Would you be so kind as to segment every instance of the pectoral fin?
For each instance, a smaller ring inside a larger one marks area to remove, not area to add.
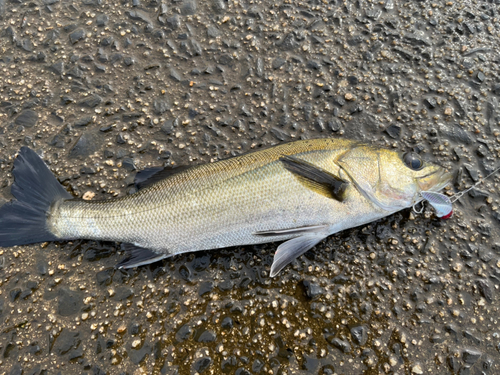
[[[279,159],[283,164],[286,169],[296,175],[303,184],[310,189],[329,198],[335,199],[339,201],[343,201],[345,191],[349,183],[345,180],[306,161],[289,156],[284,156]]]
[[[326,237],[325,233],[312,233],[294,238],[283,243],[279,246],[275,254],[273,263],[271,267],[270,277],[274,277],[287,265],[295,259],[309,250]]]
[[[166,258],[170,255],[166,254],[160,254],[148,249],[143,248],[132,244],[122,244],[122,249],[126,251],[127,257],[119,263],[117,264],[116,268],[121,269],[125,269],[137,267],[153,263]]]

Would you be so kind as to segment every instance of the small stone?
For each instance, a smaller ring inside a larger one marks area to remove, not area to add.
[[[198,373],[200,374],[204,372],[209,368],[212,363],[212,359],[209,357],[203,357],[199,359],[193,364],[193,370]]]
[[[200,336],[198,337],[197,341],[201,343],[207,343],[214,342],[216,339],[216,335],[214,332],[206,330],[207,331],[202,332]]]
[[[100,104],[103,100],[99,95],[95,94],[96,95],[91,95],[80,102],[79,105],[85,107],[94,108]]]
[[[95,196],[96,195],[95,192],[91,191],[88,191],[84,193],[82,197],[83,200],[92,200]]]
[[[75,314],[80,311],[83,304],[83,297],[81,293],[70,289],[63,286],[59,291],[58,296],[58,307],[57,311],[59,315],[64,316],[70,316]]]
[[[418,364],[412,367],[412,373],[417,374],[422,374],[424,373],[420,364]]]
[[[368,338],[366,326],[355,326],[350,329],[351,334],[354,340],[358,345],[362,346],[366,344]]]
[[[166,20],[166,24],[170,29],[175,30],[179,28],[180,26],[180,20],[178,16],[179,15],[175,15],[171,17],[168,17]]]
[[[196,13],[197,9],[197,5],[196,0],[184,0],[182,3],[181,14],[184,15],[192,15]]]
[[[395,124],[388,126],[385,130],[385,131],[391,138],[395,139],[399,139],[399,138],[401,134],[401,126],[396,124]]]
[[[127,13],[130,19],[138,21],[141,21],[150,24],[152,24],[152,20],[149,18],[148,14],[140,10],[131,10],[133,11],[128,11]]]
[[[23,126],[27,128],[30,128],[36,125],[38,120],[38,114],[35,110],[27,109],[22,111],[18,117],[16,118],[15,123],[17,125]]]
[[[85,37],[86,33],[85,30],[81,29],[77,29],[70,34],[69,37],[71,43],[74,44],[81,40]]]
[[[79,337],[79,332],[73,331],[67,330],[69,329],[64,328],[55,340],[52,351],[59,355],[63,355],[67,353],[72,349],[76,349],[80,345],[81,341]]]
[[[97,26],[102,27],[106,26],[109,21],[109,17],[105,14],[98,14],[96,18],[96,22]]]
[[[305,292],[306,296],[310,299],[316,299],[320,297],[324,292],[323,288],[322,288],[317,284],[311,282],[305,279],[302,283],[305,290]]]
[[[472,365],[477,362],[477,360],[481,357],[482,353],[478,351],[470,349],[465,349],[462,353],[462,358],[464,362]]]
[[[344,353],[350,353],[351,351],[351,345],[346,341],[342,340],[338,338],[334,338],[328,339],[327,337],[327,341],[333,346],[340,350]]]
[[[132,347],[132,348],[136,349],[137,348],[141,345],[141,340],[139,339],[137,339],[133,341],[131,345]]]
[[[280,57],[275,58],[272,63],[272,68],[274,69],[278,69],[283,66],[286,62],[286,60]]]

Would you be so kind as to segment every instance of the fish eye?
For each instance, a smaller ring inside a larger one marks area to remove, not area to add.
[[[418,170],[422,168],[423,166],[423,162],[419,155],[413,152],[408,152],[403,155],[403,160],[407,167],[408,167],[413,170]]]

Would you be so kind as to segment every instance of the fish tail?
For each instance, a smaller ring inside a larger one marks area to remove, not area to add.
[[[60,239],[49,230],[47,220],[51,206],[56,202],[63,199],[71,199],[72,197],[57,180],[43,161],[34,151],[26,147],[22,147],[15,161],[13,170],[14,182],[11,188],[11,193],[16,199],[9,202],[0,207],[0,246],[4,247],[56,240]]]

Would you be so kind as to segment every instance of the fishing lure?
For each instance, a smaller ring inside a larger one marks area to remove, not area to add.
[[[481,184],[487,179],[495,173],[500,170],[499,167],[492,172],[469,188],[463,191],[458,192],[450,197],[440,193],[431,191],[423,191],[420,193],[421,197],[431,205],[434,209],[437,217],[443,219],[448,219],[452,217],[453,213],[453,209],[452,204],[472,189]],[[416,210],[415,205],[413,207],[414,212],[418,213],[422,213],[423,209],[423,206],[421,210]]]

